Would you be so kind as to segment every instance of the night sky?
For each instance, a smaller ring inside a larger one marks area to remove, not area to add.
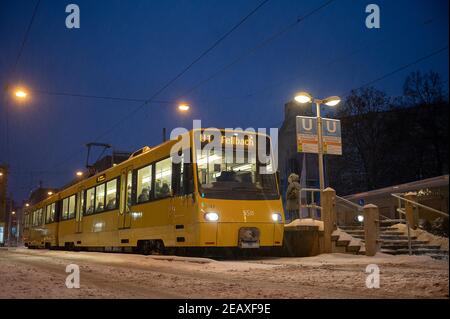
[[[131,101],[118,101],[51,95],[31,91],[30,102],[18,105],[2,92],[0,104],[0,162],[9,162],[11,167],[10,192],[15,200],[23,200],[41,180],[45,186],[59,187],[71,179],[77,169],[83,168],[86,154],[85,143],[93,141],[112,143],[115,149],[133,151],[145,145],[156,145],[162,141],[161,130],[182,126],[190,128],[192,119],[201,119],[204,126],[227,127],[279,127],[283,118],[283,105],[292,98],[296,90],[306,90],[318,97],[344,95],[349,91],[448,45],[448,1],[380,1],[337,0],[263,46],[253,49],[265,40],[306,14],[323,4],[326,0],[270,0],[203,59],[157,97],[158,103],[150,103],[111,131],[110,128],[142,103]],[[263,0],[107,1],[78,0],[68,1],[41,0],[25,46],[14,74],[12,70],[35,6],[36,0],[0,0],[0,84],[22,84],[31,90],[142,99],[150,97],[259,4]],[[401,95],[404,78],[413,70],[427,71],[431,69],[440,73],[444,81],[448,81],[448,49],[373,85],[391,95]],[[381,29],[367,29],[365,25],[365,6],[374,2],[381,7]],[[81,12],[81,29],[67,29],[65,6],[71,3],[79,4]],[[178,114],[175,101],[188,101],[192,107],[190,114]],[[239,57],[243,58],[192,91],[193,87]],[[6,137],[5,106],[9,115],[9,148]]]

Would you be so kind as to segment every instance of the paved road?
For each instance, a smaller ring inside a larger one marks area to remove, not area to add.
[[[24,248],[1,248],[0,253],[0,280],[2,284],[0,291],[0,298],[431,298],[448,298],[448,262],[431,260],[427,257],[399,257],[381,255],[374,258],[338,254],[324,255],[308,258],[268,258],[256,260],[218,261],[209,259],[166,256],[143,256],[139,255],[89,252],[74,252],[39,250],[28,250]],[[365,268],[370,263],[376,263],[380,269],[380,289],[368,289],[365,285],[366,277]],[[79,265],[81,287],[77,289],[69,289],[64,285],[68,274],[64,271],[69,263]]]

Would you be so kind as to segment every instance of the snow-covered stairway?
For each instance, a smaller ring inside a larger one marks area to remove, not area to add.
[[[346,253],[357,254],[362,250],[364,250],[364,245],[361,239],[356,238],[339,228],[332,233],[332,252]]]
[[[381,240],[381,252],[395,255],[402,254],[409,254],[407,229],[401,224],[394,225],[388,226],[380,227],[379,239]],[[412,254],[417,255],[428,255],[437,259],[448,259],[448,243],[447,246],[447,250],[441,249],[442,244],[430,243],[430,240],[419,239],[414,233],[414,230],[411,234],[411,240]],[[340,226],[341,229],[353,237],[359,239],[364,243],[364,230],[362,226]]]

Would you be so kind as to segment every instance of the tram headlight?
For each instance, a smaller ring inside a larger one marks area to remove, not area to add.
[[[282,221],[282,217],[280,213],[273,213],[272,216],[271,215],[273,221],[276,222],[280,222]]]
[[[217,213],[213,212],[209,212],[204,215],[205,219],[209,221],[217,221],[219,217],[219,215]]]

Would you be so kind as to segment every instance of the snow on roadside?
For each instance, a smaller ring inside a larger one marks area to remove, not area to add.
[[[111,253],[32,250],[11,248],[6,252],[0,251],[0,278],[6,278],[0,297],[33,298],[93,298],[206,298],[395,298],[425,298],[429,297],[448,298],[448,263],[432,259],[427,256],[395,256],[380,253],[373,257],[337,253],[301,258],[255,258],[244,260],[216,260],[204,258],[169,256],[151,256]],[[78,264],[82,273],[82,289],[70,290],[64,288],[65,266],[70,263]],[[365,269],[368,264],[377,264],[381,271],[381,289],[367,289],[365,285],[366,276]]]

